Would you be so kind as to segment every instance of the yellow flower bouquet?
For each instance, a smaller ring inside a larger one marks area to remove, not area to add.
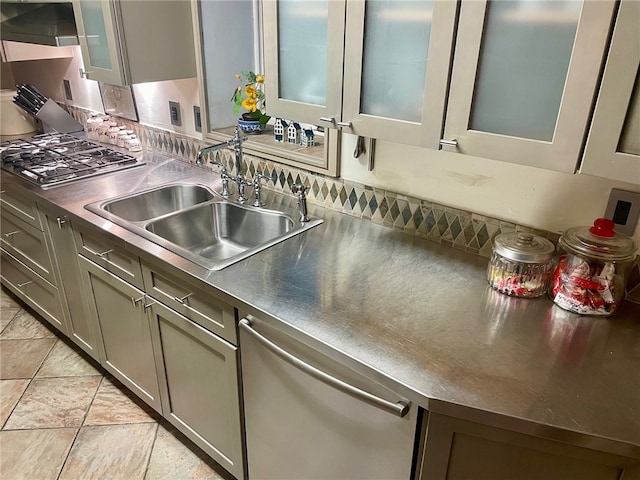
[[[257,120],[261,126],[266,124],[271,117],[265,114],[266,98],[263,90],[264,84],[264,75],[255,73],[251,71],[245,72],[244,71],[240,74],[236,74],[236,78],[242,83],[235,90],[231,100],[234,105],[233,110],[235,114],[239,114],[241,109],[247,110],[242,115],[242,120],[248,121]]]

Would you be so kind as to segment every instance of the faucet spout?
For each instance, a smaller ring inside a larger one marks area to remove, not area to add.
[[[216,151],[234,144],[234,140],[233,139],[217,144],[201,148],[197,153],[196,158],[196,164],[201,167],[204,163],[203,158],[204,154]]]
[[[197,152],[196,159],[196,164],[201,167],[204,163],[203,158],[204,154],[216,151],[224,148],[233,146],[235,155],[235,160],[236,174],[239,176],[244,177],[242,170],[242,144],[246,139],[246,137],[240,137],[239,130],[237,126],[236,126],[233,139],[228,140],[214,145],[203,147]]]

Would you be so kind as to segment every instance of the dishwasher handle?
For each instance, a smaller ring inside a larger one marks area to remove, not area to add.
[[[409,412],[411,404],[409,400],[400,400],[395,403],[379,397],[345,382],[305,362],[293,355],[274,343],[252,328],[252,321],[246,318],[239,320],[239,327],[245,331],[273,353],[290,364],[309,375],[340,391],[402,418]]]

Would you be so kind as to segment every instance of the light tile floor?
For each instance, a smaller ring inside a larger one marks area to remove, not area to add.
[[[149,407],[134,397],[96,363],[69,341],[58,335],[35,313],[27,308],[2,288],[0,296],[0,477],[4,480],[46,480],[50,479],[79,480],[103,479],[116,480],[173,480],[204,479],[227,480],[233,478]]]

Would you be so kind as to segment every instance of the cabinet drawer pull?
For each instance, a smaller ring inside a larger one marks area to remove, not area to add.
[[[17,285],[18,288],[23,288],[23,287],[32,283],[34,282],[32,281],[29,281],[25,282],[18,284]]]
[[[141,297],[136,299],[134,296],[130,297],[131,299],[132,304],[134,308],[136,308],[138,303],[144,300],[144,295]]]
[[[333,117],[320,117],[320,120],[324,122],[329,122],[327,123],[335,124],[335,118]]]
[[[458,143],[457,139],[448,140],[442,139],[439,142],[440,145],[443,146],[457,147]]]
[[[5,237],[8,238],[9,238],[21,232],[19,231],[21,230],[17,230],[15,231],[9,232],[4,234]]]
[[[377,396],[341,380],[303,361],[274,343],[252,328],[252,323],[248,318],[244,318],[239,321],[239,327],[246,332],[274,354],[303,372],[332,387],[340,391],[395,415],[399,417],[403,417],[409,412],[411,404],[408,400],[403,399],[396,402],[392,402]]]
[[[174,296],[173,298],[175,301],[184,305],[185,304],[185,300],[193,295],[193,293],[190,293],[184,296],[180,297],[178,297]]]
[[[349,122],[337,122],[336,125],[340,127],[345,127],[351,129],[352,127],[352,122],[348,121]]]
[[[95,253],[95,255],[101,258],[102,258],[110,253],[111,253],[115,250],[112,249],[109,249],[109,250],[99,253]]]

